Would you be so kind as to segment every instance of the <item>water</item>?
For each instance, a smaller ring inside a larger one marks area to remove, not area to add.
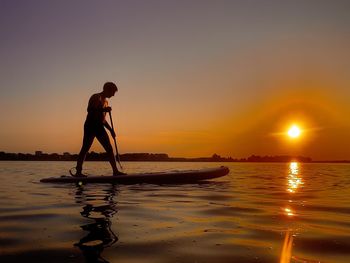
[[[180,185],[128,185],[93,184],[84,186],[45,184],[39,183],[40,178],[61,175],[75,164],[70,162],[0,162],[0,262],[198,262],[350,262],[350,164],[308,164],[288,163],[284,164],[227,163],[232,172],[227,176],[208,183]],[[218,166],[220,163],[153,163],[132,162],[124,164],[126,172],[176,170]],[[88,174],[110,174],[109,164],[98,162],[87,162],[86,166]]]

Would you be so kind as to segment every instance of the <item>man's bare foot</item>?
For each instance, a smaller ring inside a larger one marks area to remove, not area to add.
[[[118,176],[125,175],[127,174],[119,171],[116,172],[115,173],[114,171],[113,176]]]
[[[88,177],[80,172],[82,171],[79,172],[77,170],[74,174],[72,170],[76,168],[73,168],[69,170],[70,175],[74,177]]]

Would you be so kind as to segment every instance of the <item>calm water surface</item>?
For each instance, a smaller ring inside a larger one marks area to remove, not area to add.
[[[63,185],[39,183],[40,178],[65,174],[74,164],[70,162],[0,162],[0,262],[208,262],[350,262],[350,164],[304,164],[292,163],[278,164],[228,163],[231,173],[227,176],[207,183],[179,185],[128,185],[94,184],[81,186],[73,184]],[[126,172],[138,172],[189,169],[220,166],[220,163],[153,163],[131,162],[124,164]],[[85,164],[89,174],[109,174],[110,169],[107,163],[89,162]]]

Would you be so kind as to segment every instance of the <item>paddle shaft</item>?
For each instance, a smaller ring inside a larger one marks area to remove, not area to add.
[[[114,136],[113,138],[116,151],[117,161],[121,169],[123,169],[122,164],[121,166],[120,158],[117,146],[116,139]],[[108,112],[109,114],[111,125],[111,127],[114,133],[115,134],[116,134],[114,128],[112,116],[110,111]]]

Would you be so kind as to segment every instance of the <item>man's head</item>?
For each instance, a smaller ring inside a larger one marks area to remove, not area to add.
[[[119,91],[118,90],[117,86],[112,82],[106,82],[103,87],[103,92],[107,98],[109,98],[113,96],[114,96],[115,92]]]

